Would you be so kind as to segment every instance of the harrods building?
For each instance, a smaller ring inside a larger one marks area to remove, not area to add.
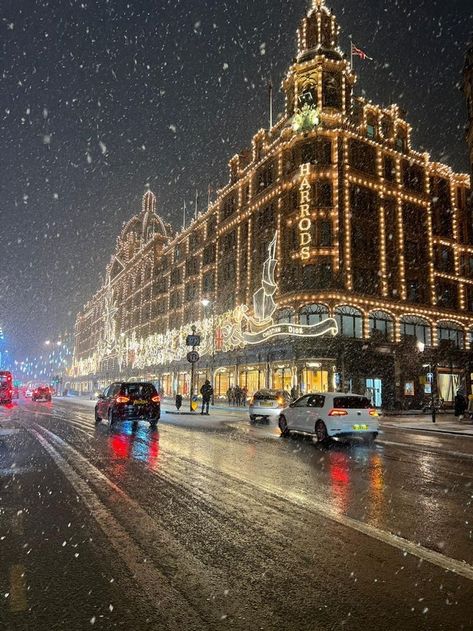
[[[246,386],[250,394],[260,387],[297,388],[303,392],[344,388],[359,392],[372,391],[376,405],[416,405],[430,394],[434,378],[441,396],[451,402],[458,388],[471,389],[470,349],[473,337],[473,225],[469,196],[470,179],[416,151],[411,144],[411,128],[398,106],[382,107],[355,95],[356,74],[339,45],[339,25],[323,0],[313,0],[313,6],[302,20],[297,35],[297,55],[284,80],[285,113],[271,129],[260,129],[253,137],[251,145],[230,159],[228,182],[205,212],[198,215],[187,228],[177,233],[156,214],[156,197],[150,190],[144,195],[142,210],[123,228],[107,271],[106,282],[78,315],[75,328],[75,355],[69,386],[85,392],[119,378],[152,380],[168,395],[189,393],[190,368],[185,338],[193,324],[202,335],[201,358],[196,367],[199,387],[204,378],[212,378],[217,396],[224,396],[230,385]],[[258,296],[263,297],[262,315],[256,313]]]

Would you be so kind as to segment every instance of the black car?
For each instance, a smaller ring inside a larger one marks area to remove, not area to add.
[[[156,426],[160,418],[160,398],[153,383],[132,383],[116,382],[111,385],[100,394],[95,409],[95,422],[99,424],[102,419],[107,419],[110,427],[117,421],[131,420],[137,422],[140,420],[147,420],[151,426]]]

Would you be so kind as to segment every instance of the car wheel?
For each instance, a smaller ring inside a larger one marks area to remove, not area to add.
[[[284,415],[280,415],[278,423],[281,434],[281,437],[288,437],[290,433],[290,431],[288,427],[287,421]]]
[[[102,419],[100,417],[98,414],[98,410],[96,406],[94,414],[95,418],[95,423],[98,424],[100,423]]]
[[[108,412],[108,424],[110,428],[114,425],[116,419],[112,409],[110,408]]]
[[[328,435],[327,428],[324,422],[320,420],[316,422],[315,429],[315,434],[317,439],[317,443],[322,444],[326,443],[328,439]]]
[[[250,415],[250,422],[251,424],[255,424],[257,419],[258,418],[254,415]]]
[[[150,427],[151,429],[155,429],[157,428],[159,419],[153,419],[151,420],[150,421]]]

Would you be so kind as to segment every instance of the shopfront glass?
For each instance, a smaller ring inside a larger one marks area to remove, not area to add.
[[[447,402],[453,402],[455,398],[456,393],[460,386],[460,375],[458,374],[438,373],[437,378],[437,382],[438,394],[440,398]]]
[[[215,376],[215,383],[214,387],[215,391],[215,398],[227,398],[227,392],[231,384],[230,377],[230,372],[217,372]]]
[[[188,396],[190,391],[190,379],[188,373],[178,373],[177,380],[177,392],[184,396]]]
[[[300,387],[302,393],[315,392],[329,392],[329,371],[318,369],[304,368],[302,375],[302,380]]]
[[[161,387],[164,392],[165,397],[166,396],[172,396],[173,394],[173,379],[171,374],[164,374],[161,378]]]
[[[239,384],[241,388],[246,387],[248,391],[248,395],[251,395],[258,390],[266,386],[265,379],[265,375],[263,369],[254,369],[241,371],[240,374]]]
[[[290,392],[293,385],[293,375],[291,367],[287,366],[282,368],[277,368],[273,370],[272,379],[272,388],[276,390],[284,390]]]

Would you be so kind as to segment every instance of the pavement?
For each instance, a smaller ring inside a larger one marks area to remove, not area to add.
[[[470,516],[473,498],[473,442],[469,436],[421,431],[388,421],[375,445],[336,442],[322,448],[306,437],[281,438],[275,423],[250,425],[245,410],[214,410],[210,417],[163,415],[158,432],[141,422],[135,430],[130,423],[119,423],[111,432],[105,422],[95,426],[91,401],[55,398],[51,404],[22,401],[0,409],[0,422],[5,433],[0,439],[0,629],[8,631],[81,631],[85,629],[216,630],[330,631],[337,629],[384,631],[452,631],[473,629],[473,529]]]

